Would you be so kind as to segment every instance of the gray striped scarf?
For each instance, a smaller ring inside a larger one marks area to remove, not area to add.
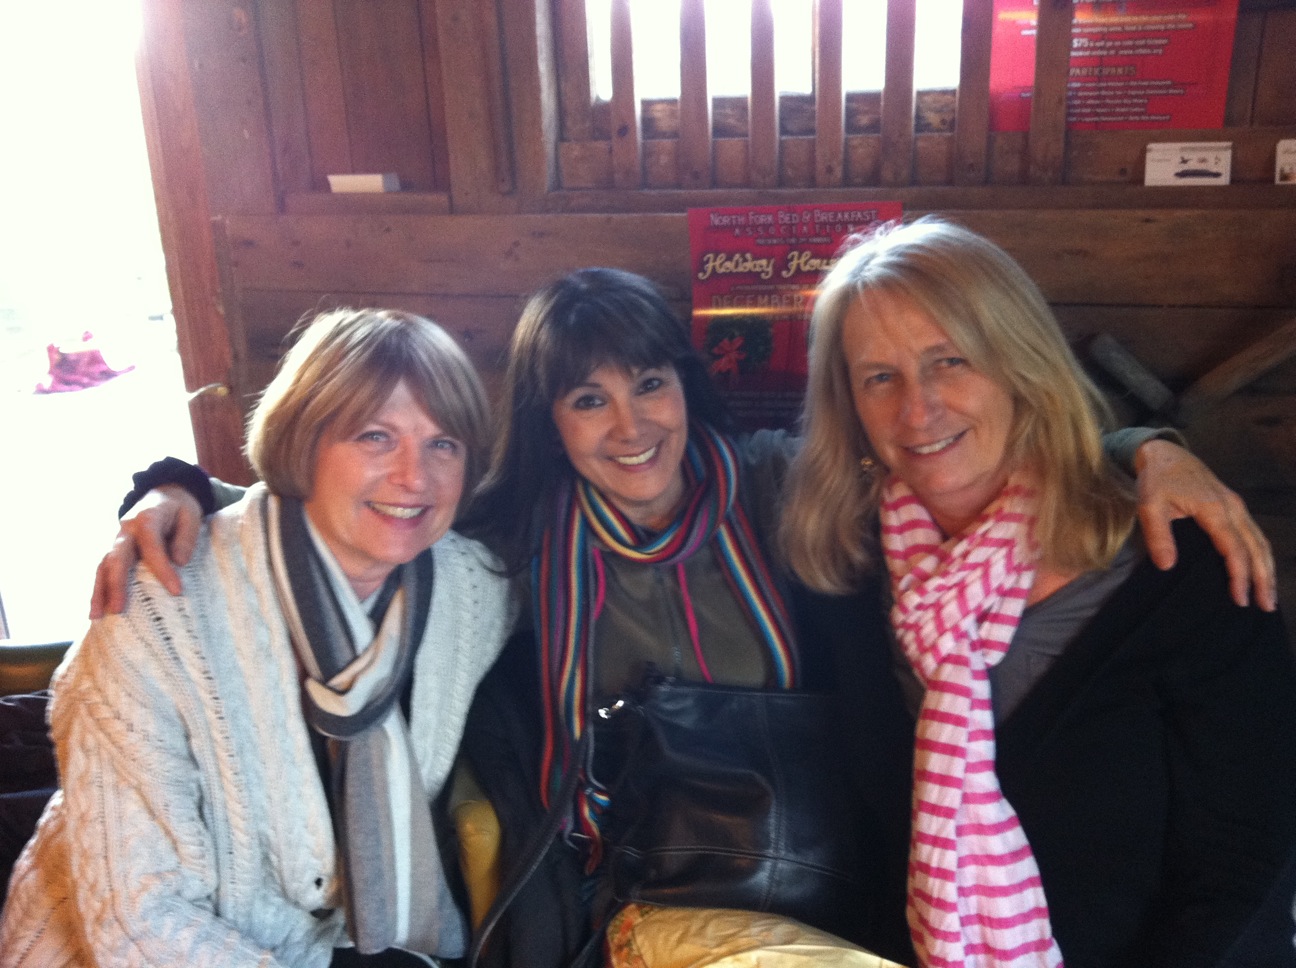
[[[400,704],[429,615],[434,562],[430,550],[395,571],[389,583],[390,602],[376,629],[334,560],[316,544],[300,500],[271,496],[268,503],[267,537],[271,567],[294,648],[307,677],[303,694],[304,714],[309,727],[326,737],[331,777],[331,807],[340,856],[348,928],[358,951],[369,955],[392,947],[454,959],[464,953],[467,929],[450,892],[437,845],[427,793],[420,778]]]

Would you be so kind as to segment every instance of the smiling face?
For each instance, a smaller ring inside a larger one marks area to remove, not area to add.
[[[639,526],[661,529],[670,522],[685,492],[682,465],[688,439],[688,415],[683,388],[675,368],[669,365],[629,371],[608,364],[594,369],[584,381],[553,403],[552,415],[568,457],[576,471],[598,489],[624,515]]]
[[[974,368],[930,315],[907,300],[875,294],[853,301],[843,320],[841,345],[847,362],[855,410],[878,458],[914,491],[947,536],[959,534],[1000,494],[1012,470],[1008,446],[1014,423],[1014,404],[1008,391]]]
[[[442,537],[452,524],[464,485],[466,457],[464,444],[450,436],[421,408],[406,384],[401,381],[375,415],[346,437],[326,436],[318,448],[312,493],[304,503],[307,515],[362,600],[376,590],[395,567],[409,561]]]

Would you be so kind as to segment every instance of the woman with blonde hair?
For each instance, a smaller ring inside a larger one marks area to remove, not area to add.
[[[1228,601],[1221,559],[1193,523],[1175,525],[1180,560],[1170,572],[1153,567],[1133,528],[1136,502],[1124,479],[1105,460],[1099,439],[1104,403],[1075,360],[1039,290],[1013,260],[993,243],[949,222],[923,219],[877,233],[845,251],[823,284],[814,312],[803,449],[793,463],[781,534],[793,570],[812,588],[839,593],[853,589],[876,567],[889,572],[892,627],[922,698],[917,721],[908,903],[911,934],[922,965],[1209,965],[1225,954],[1263,905],[1296,841],[1296,673],[1280,616]]]

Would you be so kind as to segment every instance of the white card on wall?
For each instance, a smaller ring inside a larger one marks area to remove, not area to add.
[[[1279,184],[1296,185],[1296,138],[1277,141],[1275,175],[1275,182]]]
[[[1203,143],[1156,143],[1147,145],[1145,169],[1145,186],[1181,185],[1226,185],[1230,183],[1232,142],[1207,142]]]

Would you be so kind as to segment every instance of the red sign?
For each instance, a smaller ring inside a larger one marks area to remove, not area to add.
[[[1222,127],[1239,0],[1102,0],[1074,3],[1068,98],[1068,126],[1074,130],[1153,129],[1157,128],[1208,129]],[[1035,62],[1036,5],[1028,0],[995,0],[990,89],[993,131],[1027,131]]]
[[[818,282],[846,238],[902,216],[902,206],[896,202],[865,202],[857,204],[792,205],[694,209],[688,211],[693,288],[693,338],[741,428],[791,427],[799,410],[806,379],[806,341],[809,316]]]

